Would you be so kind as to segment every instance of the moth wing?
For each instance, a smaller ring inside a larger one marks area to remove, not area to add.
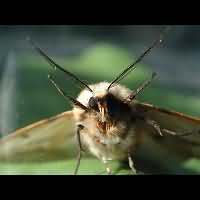
[[[73,145],[73,138],[75,131],[75,123],[73,113],[72,111],[67,111],[52,117],[37,122],[20,129],[19,129],[5,137],[0,140],[0,161],[42,161],[52,159],[58,159],[65,158],[70,155],[67,150],[72,143]]]
[[[164,162],[169,165],[170,159],[176,161],[184,161],[189,158],[196,157],[200,158],[200,119],[196,118],[177,112],[171,111],[154,106],[149,104],[143,103],[137,103],[136,108],[137,112],[142,112],[147,117],[157,122],[161,129],[166,129],[177,133],[176,137],[163,131],[163,136],[160,136],[155,130],[155,129],[146,124],[141,124],[139,128],[142,133],[143,141],[141,147],[147,153],[151,154],[154,158],[156,157],[160,159]]]

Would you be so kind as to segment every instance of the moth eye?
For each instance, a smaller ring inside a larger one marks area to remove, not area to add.
[[[98,105],[97,104],[97,100],[93,97],[90,98],[88,103],[90,108],[94,109],[94,110],[99,112]]]
[[[77,126],[80,130],[84,129],[84,126],[82,124],[78,124]]]
[[[119,106],[118,102],[116,102],[113,98],[109,97],[107,100],[107,104],[109,115],[113,116],[118,114],[119,108],[120,110],[120,104]]]

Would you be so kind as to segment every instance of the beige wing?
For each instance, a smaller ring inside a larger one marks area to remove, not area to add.
[[[19,129],[5,137],[0,140],[0,161],[43,161],[51,159],[60,159],[69,157],[70,152],[69,154],[68,150],[73,141],[75,130],[75,125],[73,113],[72,111],[68,111],[60,114],[56,116],[46,119],[40,121],[32,124],[24,128]]]
[[[200,158],[200,119],[189,116],[178,112],[170,111],[165,109],[159,108],[149,104],[143,103],[137,103],[136,106],[138,112],[142,112],[148,117],[154,120],[160,125],[161,129],[165,129],[176,132],[178,136],[173,136],[164,131],[163,132],[163,136],[159,136],[159,134],[155,132],[155,129],[143,123],[139,126],[139,130],[143,133],[142,136],[143,141],[140,149],[143,154],[163,162],[164,165],[169,165],[173,162],[181,162],[186,160],[190,158]],[[183,133],[186,136],[182,136]]]

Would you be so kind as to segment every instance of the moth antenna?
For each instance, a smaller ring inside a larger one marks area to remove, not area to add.
[[[70,77],[74,79],[76,81],[83,86],[84,86],[90,91],[93,93],[92,89],[84,82],[81,80],[76,76],[70,72],[63,68],[61,66],[54,62],[52,58],[51,58],[39,47],[28,37],[27,39],[35,50],[44,58],[45,58],[45,61],[46,59],[48,63],[52,66],[54,70],[58,69],[65,73],[66,74]]]
[[[154,41],[152,45],[143,52],[136,60],[136,61],[129,66],[118,75],[110,84],[107,89],[108,90],[112,87],[117,83],[127,76],[132,70],[136,68],[136,64],[140,62],[148,53],[150,53],[153,48],[159,44],[162,43],[163,39],[166,34],[170,29],[172,27],[167,26],[160,34],[158,38]]]
[[[64,98],[71,101],[73,104],[81,108],[86,111],[90,110],[89,109],[81,103],[72,97],[68,95],[66,95],[66,93],[56,84],[54,80],[50,74],[48,74],[48,78],[51,82],[53,85]]]
[[[143,83],[143,84],[136,89],[136,91],[135,91],[129,95],[127,99],[125,100],[128,104],[129,103],[142,91],[148,86],[150,85],[150,84],[153,80],[157,74],[154,72],[153,71],[151,78]]]

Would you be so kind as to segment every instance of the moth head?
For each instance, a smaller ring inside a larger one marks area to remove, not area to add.
[[[98,117],[100,122],[105,122],[109,119],[117,117],[121,112],[118,112],[123,110],[121,110],[124,106],[124,98],[130,95],[131,91],[127,88],[121,85],[117,85],[109,90],[107,90],[109,83],[105,82],[102,82],[97,84],[91,85],[90,86],[93,91],[93,93],[92,93],[86,89],[81,92],[77,99],[80,102],[85,106],[88,107],[91,112],[92,113]]]

